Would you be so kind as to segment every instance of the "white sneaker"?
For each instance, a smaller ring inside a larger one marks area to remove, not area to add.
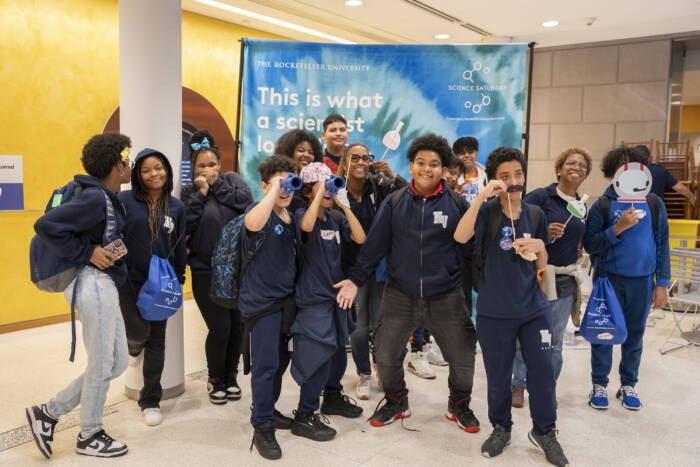
[[[369,400],[371,393],[371,389],[370,387],[371,375],[361,374],[358,382],[355,389],[357,398],[361,400]]]
[[[420,352],[411,352],[407,366],[407,370],[415,375],[425,379],[436,379],[436,374],[429,365],[426,357],[424,353],[419,351]]]
[[[426,342],[423,347],[423,353],[427,356],[427,360],[430,364],[438,366],[447,366],[448,362],[445,361],[439,348],[436,343],[431,344]]]
[[[162,416],[161,412],[159,408],[147,408],[142,411],[142,415],[144,419],[145,424],[149,426],[155,426],[159,425],[162,421]]]

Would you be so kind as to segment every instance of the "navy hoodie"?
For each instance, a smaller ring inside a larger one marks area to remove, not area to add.
[[[199,189],[193,182],[183,187],[181,198],[186,207],[187,221],[187,233],[188,237],[187,246],[190,250],[188,258],[192,273],[211,272],[211,256],[223,229],[229,221],[242,214],[252,202],[252,193],[245,181],[237,173],[227,172],[219,177],[210,187],[206,196],[202,195]]]
[[[170,195],[168,199],[168,209],[161,215],[159,235],[153,241],[149,225],[149,209],[142,195],[144,190],[139,175],[143,160],[150,156],[159,156],[167,171],[167,189],[170,194],[173,187],[173,174],[171,166],[167,158],[161,153],[153,149],[146,148],[138,153],[131,175],[131,183],[132,189],[119,193],[119,198],[127,210],[126,227],[124,233],[124,241],[129,253],[125,258],[128,269],[128,280],[136,293],[140,290],[147,278],[152,253],[165,259],[172,249],[173,253],[169,260],[175,271],[181,284],[185,282],[186,254],[186,241],[184,234],[186,227],[186,220],[184,204],[179,200]]]
[[[103,192],[108,195],[113,205],[117,223],[116,236],[121,236],[126,224],[126,213],[122,204],[116,194],[94,177],[80,174],[74,176],[74,181],[82,186],[82,190],[80,194],[69,202],[51,210],[36,221],[34,228],[37,234],[58,256],[65,258],[79,266],[93,266],[90,259],[97,244],[103,246],[103,238],[106,220],[105,201]],[[117,260],[113,266],[104,270],[113,280],[118,288],[125,282],[127,275],[127,268],[122,260]]]
[[[413,297],[427,298],[451,291],[462,284],[461,260],[458,245],[453,236],[461,216],[459,209],[441,181],[435,193],[428,197],[424,197],[418,194],[410,186],[393,211],[391,203],[393,195],[386,198],[381,205],[355,263],[348,275],[352,282],[359,287],[365,283],[384,256],[388,254],[388,280],[391,286]]]

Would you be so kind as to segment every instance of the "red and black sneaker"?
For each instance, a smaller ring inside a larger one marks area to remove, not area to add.
[[[379,403],[374,413],[369,420],[371,425],[378,427],[387,426],[397,419],[403,419],[411,417],[411,412],[408,403],[407,393],[402,395],[397,397],[386,394],[384,398]],[[380,407],[382,402],[386,403]]]
[[[444,416],[449,420],[457,422],[460,429],[470,433],[475,433],[480,431],[479,421],[478,420],[469,406],[470,397],[466,397],[454,402],[452,398],[448,398],[448,406],[447,411]]]

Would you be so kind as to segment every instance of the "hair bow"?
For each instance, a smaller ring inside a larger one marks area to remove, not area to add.
[[[200,149],[201,148],[210,148],[210,145],[208,140],[205,136],[202,141],[201,143],[191,143],[190,145],[192,149],[196,151]]]

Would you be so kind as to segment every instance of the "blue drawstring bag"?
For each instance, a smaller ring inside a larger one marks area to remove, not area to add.
[[[627,337],[627,329],[623,313],[614,289],[606,273],[605,261],[607,250],[598,259],[598,276],[593,287],[580,327],[580,335],[593,344],[615,345],[624,343]]]
[[[152,254],[150,262],[148,276],[146,281],[140,290],[137,302],[137,307],[143,319],[149,321],[163,321],[175,314],[182,304],[182,288],[174,269],[167,258],[163,258]],[[175,243],[168,256],[172,255],[175,248],[182,238],[182,234]]]

